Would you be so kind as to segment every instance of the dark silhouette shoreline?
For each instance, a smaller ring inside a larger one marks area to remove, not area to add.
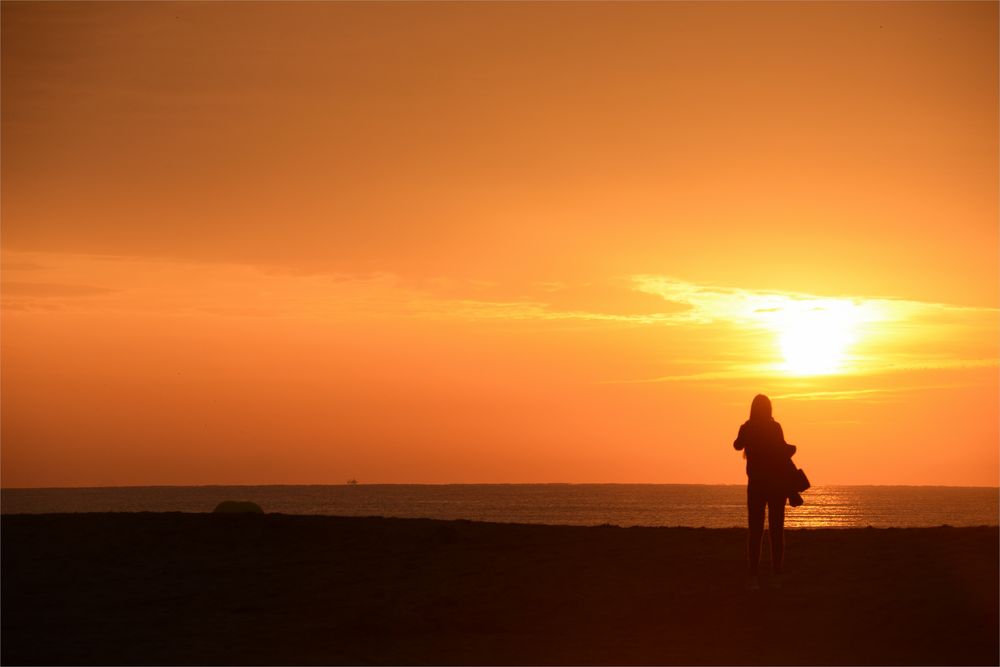
[[[998,664],[998,527],[788,530],[784,588],[751,592],[743,589],[745,529],[586,527],[323,516],[125,513],[101,514],[2,515],[1,590],[3,639],[0,659],[5,664]],[[780,627],[781,641],[767,640],[764,627]]]

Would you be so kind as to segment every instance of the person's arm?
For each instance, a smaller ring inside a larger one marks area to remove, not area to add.
[[[746,445],[745,441],[743,440],[744,430],[744,425],[741,425],[738,435],[737,439],[733,442],[734,449],[739,450],[743,450]]]

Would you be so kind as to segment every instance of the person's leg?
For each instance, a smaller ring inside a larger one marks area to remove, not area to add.
[[[784,548],[783,541],[783,532],[785,497],[781,495],[767,499],[768,511],[768,526],[771,549],[772,569],[773,574],[781,574],[783,565]]]
[[[758,572],[762,538],[763,534],[766,497],[749,484],[747,490],[748,514],[748,523],[749,531],[747,551],[748,559],[748,574],[755,577]]]

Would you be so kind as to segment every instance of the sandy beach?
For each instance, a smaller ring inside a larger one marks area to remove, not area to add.
[[[139,514],[11,515],[2,517],[2,663],[7,664],[968,664],[998,664],[998,527],[788,531],[788,574],[780,590],[745,591],[743,569],[745,531],[737,529],[571,527],[426,520],[277,515]]]

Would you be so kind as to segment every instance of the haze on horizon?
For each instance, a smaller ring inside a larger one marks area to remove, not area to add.
[[[598,482],[741,483],[744,465],[730,445],[755,393],[767,393],[813,484],[997,485],[1000,474],[1000,284],[998,280],[998,7],[996,3],[496,3],[2,3],[2,329],[0,482],[4,487],[369,482]]]

